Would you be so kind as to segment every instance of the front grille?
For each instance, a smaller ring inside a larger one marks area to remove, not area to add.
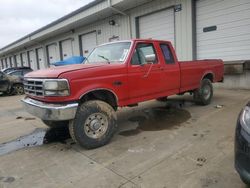
[[[43,80],[39,79],[24,79],[24,86],[25,94],[35,96],[44,96],[43,89]]]

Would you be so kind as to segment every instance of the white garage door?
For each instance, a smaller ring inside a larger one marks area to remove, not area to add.
[[[7,62],[7,67],[11,67],[10,61],[9,58],[5,58],[6,64]]]
[[[25,52],[21,54],[22,59],[22,63],[24,67],[25,65],[27,68],[28,64],[28,60],[26,52]]]
[[[16,59],[17,67],[21,67],[22,65],[21,61],[21,57],[19,53],[17,56],[16,54]]]
[[[43,48],[39,48],[38,50],[37,48],[37,57],[39,68],[40,69],[45,69],[46,68],[44,54],[43,52]]]
[[[7,58],[9,59],[10,66],[13,67],[14,67],[13,63],[12,62],[12,57]]]
[[[35,53],[34,50],[30,50],[29,52],[28,50],[28,59],[30,67],[34,70],[37,70],[38,69],[36,61]]]
[[[52,45],[48,45],[47,48],[48,56],[48,60],[49,64],[51,64],[57,61],[59,61],[59,53],[58,55],[59,51],[57,49],[57,44],[50,44]]]
[[[3,59],[1,59],[1,69],[5,68],[4,67]]]
[[[197,59],[214,58],[219,58],[225,60],[250,60],[250,0],[198,0],[196,4],[197,10]]]
[[[92,50],[96,47],[97,43],[97,41],[96,32],[91,32],[93,33],[90,33],[82,35],[81,35],[80,39],[81,37],[81,43],[82,55],[85,57],[87,57]]]
[[[66,60],[65,59],[70,57],[73,56],[73,52],[72,39],[68,39],[68,40],[61,41],[61,52],[62,60]]]
[[[174,14],[174,9],[168,9],[159,12],[140,17],[139,18],[139,38],[147,39],[148,38],[156,39],[165,40],[171,41],[174,46],[175,44],[175,33]]]
[[[13,68],[14,67],[16,67],[15,57],[13,56],[11,56],[11,60]]]

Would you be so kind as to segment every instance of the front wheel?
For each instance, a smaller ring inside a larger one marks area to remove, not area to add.
[[[70,121],[69,127],[69,131],[72,138],[75,142],[79,144],[83,147],[87,149],[97,148],[106,144],[110,141],[114,134],[117,128],[117,119],[116,114],[113,108],[108,104],[102,101],[96,100],[91,100],[93,101],[88,101],[80,105],[77,111],[76,116],[74,120]]]
[[[211,103],[211,100],[213,96],[213,87],[211,81],[208,79],[203,79],[201,82],[200,88],[196,89],[194,92],[194,99],[197,104],[203,105],[207,105]]]

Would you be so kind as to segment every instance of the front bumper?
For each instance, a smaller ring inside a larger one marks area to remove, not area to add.
[[[243,182],[249,185],[250,185],[250,135],[241,128],[240,121],[238,121],[236,129],[235,140],[235,168],[239,174]]]
[[[53,121],[57,121],[70,120],[75,118],[75,115],[78,107],[78,103],[60,104],[54,104],[46,103],[31,99],[27,97],[21,100],[26,110],[27,111],[31,114],[43,120]]]

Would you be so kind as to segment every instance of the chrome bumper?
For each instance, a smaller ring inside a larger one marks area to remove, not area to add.
[[[78,103],[62,104],[54,104],[46,103],[31,99],[27,97],[21,100],[26,110],[27,111],[31,114],[43,120],[59,121],[66,120],[70,120],[75,118],[75,115],[78,107]]]

